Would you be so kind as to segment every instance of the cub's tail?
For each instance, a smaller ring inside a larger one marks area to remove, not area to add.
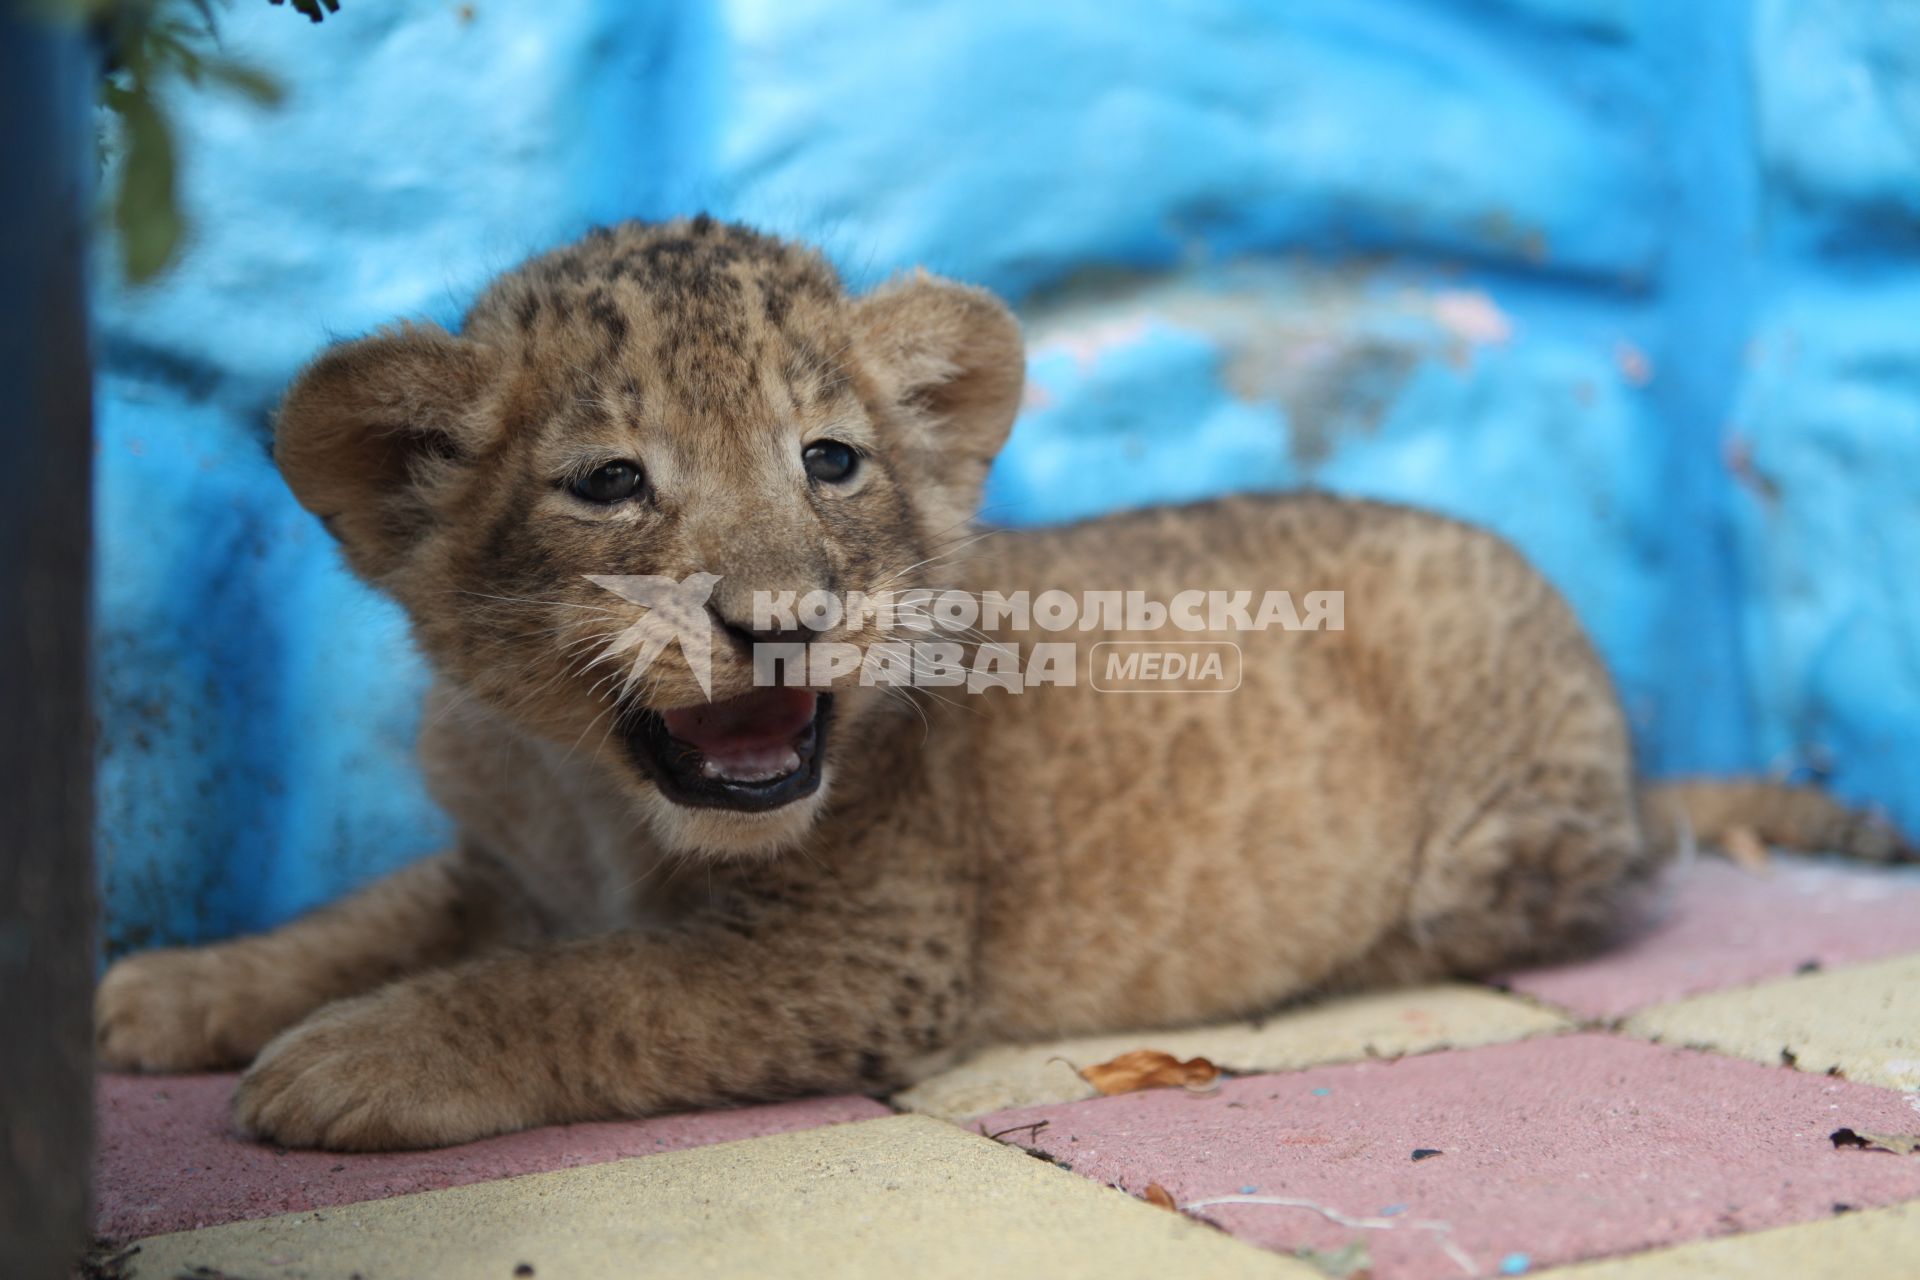
[[[1684,780],[1646,785],[1642,795],[1643,822],[1655,848],[1673,848],[1690,833],[1697,842],[1733,850],[1754,840],[1796,851],[1837,853],[1860,860],[1883,863],[1920,861],[1920,849],[1880,813],[1847,805],[1815,787],[1748,779],[1734,780]]]

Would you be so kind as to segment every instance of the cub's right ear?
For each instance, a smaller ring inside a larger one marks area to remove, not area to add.
[[[318,515],[341,544],[353,569],[369,579],[380,579],[397,567],[428,526],[431,490],[485,443],[474,412],[489,378],[485,349],[432,325],[401,325],[368,338],[342,343],[325,352],[298,376],[275,418],[273,457],[301,505]]]

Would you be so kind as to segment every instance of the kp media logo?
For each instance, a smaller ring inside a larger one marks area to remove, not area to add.
[[[1319,632],[1344,630],[1344,593],[1309,590],[1298,601],[1287,591],[1183,591],[1164,602],[1135,591],[1011,593],[915,589],[869,596],[857,593],[841,598],[825,591],[754,593],[753,631],[789,636],[811,632],[819,639],[770,641],[753,645],[754,685],[824,687],[855,681],[864,686],[1021,690],[1042,685],[1087,685],[1102,693],[1233,692],[1242,683],[1242,647],[1219,634],[1270,630]],[[642,611],[602,649],[599,659],[625,663],[629,689],[675,643],[706,697],[712,699],[712,616],[708,605],[720,576],[701,572],[679,581],[660,575],[587,575],[589,580]],[[1130,637],[1093,640],[1083,666],[1081,646],[1063,635],[1074,632]],[[1168,630],[1208,634],[1206,638],[1135,638]]]

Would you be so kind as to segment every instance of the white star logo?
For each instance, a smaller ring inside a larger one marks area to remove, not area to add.
[[[606,645],[601,657],[610,659],[636,649],[625,685],[632,686],[673,640],[677,640],[689,667],[705,695],[711,700],[711,629],[705,606],[720,576],[698,571],[680,582],[661,575],[585,575],[588,580],[647,611]]]

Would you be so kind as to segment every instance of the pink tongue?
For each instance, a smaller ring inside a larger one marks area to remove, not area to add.
[[[814,717],[817,694],[809,689],[776,688],[756,691],[727,701],[666,711],[662,714],[669,734],[712,758],[734,757],[775,748],[789,748]]]

